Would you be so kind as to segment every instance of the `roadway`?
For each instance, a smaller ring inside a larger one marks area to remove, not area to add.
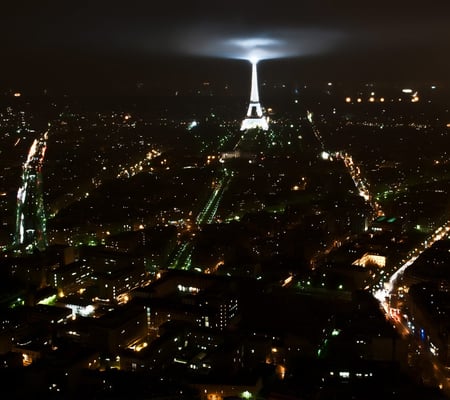
[[[410,251],[397,267],[393,268],[391,275],[387,277],[383,275],[381,280],[375,285],[372,291],[373,295],[378,299],[387,319],[391,321],[399,333],[404,337],[411,337],[416,350],[422,361],[427,366],[425,370],[433,379],[436,384],[443,392],[446,396],[450,397],[450,373],[446,367],[440,362],[433,349],[429,344],[420,340],[415,334],[415,328],[410,321],[412,320],[411,316],[407,315],[405,311],[390,307],[389,300],[392,296],[399,296],[399,289],[403,291],[399,284],[405,270],[416,261],[419,256],[436,242],[447,237],[450,233],[450,219],[435,230],[427,239],[422,242],[415,248]]]
[[[413,264],[422,253],[438,241],[446,237],[450,234],[450,219],[434,231],[430,236],[416,247],[410,251],[400,264],[392,269],[390,276],[389,273],[380,275],[380,280],[372,286],[372,291],[373,295],[380,303],[381,307],[385,314],[387,319],[391,321],[396,329],[403,338],[409,337],[413,338],[413,342],[421,356],[422,361],[426,362],[429,366],[426,370],[446,396],[450,397],[450,372],[438,359],[435,355],[432,348],[424,345],[422,341],[415,339],[414,330],[414,326],[409,322],[411,318],[403,312],[399,313],[397,309],[390,309],[389,300],[392,295],[398,295],[399,283],[404,272],[409,266]],[[359,168],[355,165],[351,156],[347,153],[337,152],[335,157],[343,159],[345,165],[359,193],[371,206],[376,217],[384,214],[380,206],[373,198],[370,193],[368,184],[362,176]],[[307,117],[312,126],[313,132],[323,149],[326,155],[331,154],[325,150],[324,141],[313,121],[312,114],[308,111]]]
[[[220,170],[221,177],[218,178],[213,191],[202,209],[196,218],[197,225],[208,224],[212,223],[215,217],[219,205],[223,195],[227,188],[233,177],[233,173],[229,170],[225,168]]]
[[[213,222],[224,193],[227,189],[233,177],[233,172],[225,168],[221,168],[219,172],[212,191],[206,202],[197,216],[195,220],[195,226],[194,231],[198,229],[198,227],[204,224],[209,224]],[[173,255],[172,260],[169,264],[169,268],[176,269],[183,269],[188,270],[192,268],[191,259],[194,243],[195,233],[182,238]]]
[[[309,110],[307,113],[307,118],[311,125],[314,134],[322,149],[322,155],[324,159],[334,160],[334,158],[330,155],[334,154],[336,159],[340,159],[343,160],[345,166],[354,183],[359,195],[364,198],[365,201],[369,203],[374,212],[375,218],[384,214],[380,205],[376,202],[370,192],[368,183],[364,177],[361,174],[360,168],[354,163],[351,155],[340,151],[334,152],[327,151],[325,145],[324,141],[318,129],[313,120],[313,115]]]

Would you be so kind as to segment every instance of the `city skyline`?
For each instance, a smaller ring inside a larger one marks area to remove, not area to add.
[[[257,1],[212,3],[202,0],[181,3],[107,0],[65,1],[45,0],[6,5],[0,16],[0,47],[3,55],[0,82],[0,368],[2,397],[66,399],[275,400],[381,399],[442,400],[450,398],[450,106],[448,13],[450,5],[438,0],[432,6],[416,1],[376,2],[369,5],[351,0],[302,0],[263,4]]]
[[[240,106],[233,97],[202,96],[161,98],[97,97],[4,97],[5,106],[0,110],[2,137],[1,223],[2,244],[0,305],[6,317],[0,323],[2,375],[11,377],[3,390],[9,394],[71,397],[169,395],[174,399],[207,400],[230,397],[272,399],[293,389],[299,394],[293,399],[325,397],[343,392],[357,399],[379,398],[442,399],[449,393],[447,339],[435,328],[449,319],[440,313],[448,298],[449,186],[447,93],[442,87],[406,88],[364,85],[357,92],[345,87],[335,90],[332,82],[297,93],[284,92],[270,98],[271,123],[267,129],[239,130],[249,97]],[[14,232],[21,232],[21,222],[42,217],[41,198],[45,209],[46,243],[24,252],[14,241]],[[51,131],[38,150],[32,139],[41,134],[35,127],[51,124]],[[26,188],[32,202],[16,202]],[[436,311],[439,316],[435,323],[422,317]],[[25,170],[18,159],[37,161]],[[32,176],[43,173],[38,185]],[[305,367],[312,376],[305,379]]]

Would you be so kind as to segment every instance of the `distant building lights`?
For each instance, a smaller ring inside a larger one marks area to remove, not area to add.
[[[327,152],[325,151],[324,150],[321,154],[322,159],[324,160],[328,160],[330,156],[331,155]]]
[[[402,89],[402,92],[408,94],[412,93],[413,91],[413,90],[409,88],[404,88],[406,89]]]
[[[188,125],[187,129],[190,130],[196,127],[197,125],[198,127],[198,122],[196,120],[192,120],[194,121],[191,121]]]
[[[357,98],[357,102],[360,103],[362,102],[362,99],[361,98]]]
[[[375,102],[375,98],[374,97],[370,97],[369,100],[369,102]]]
[[[350,103],[351,101],[351,97],[346,97],[345,101],[346,103]]]

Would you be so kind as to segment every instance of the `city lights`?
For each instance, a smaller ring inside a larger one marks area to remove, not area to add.
[[[236,7],[223,3],[174,4],[167,2],[143,2],[137,7],[112,0],[83,9],[74,4],[51,7],[46,2],[18,11],[13,3],[4,7],[1,26],[9,43],[2,48],[2,84],[0,114],[0,254],[1,265],[0,370],[2,398],[157,398],[199,400],[346,397],[355,399],[405,397],[425,399],[450,397],[450,316],[450,199],[448,47],[448,6],[416,7],[411,1],[407,11],[393,1],[387,9],[372,3],[368,19],[367,7],[294,2],[286,5],[246,1]]]

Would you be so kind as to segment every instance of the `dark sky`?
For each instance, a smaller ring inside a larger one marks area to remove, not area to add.
[[[269,49],[289,53],[289,58],[272,59],[261,64],[260,71],[276,81],[278,75],[287,80],[408,80],[443,81],[450,70],[450,1],[432,0],[428,1],[404,0],[377,1],[333,0],[258,1],[252,0],[200,1],[70,0],[18,1],[3,6],[0,15],[1,89],[34,87],[67,89],[118,88],[132,87],[138,82],[161,87],[196,83],[204,80],[237,83],[249,68],[243,61],[220,59],[221,55],[232,55],[234,48],[223,48],[224,40],[261,38],[274,41]]]

